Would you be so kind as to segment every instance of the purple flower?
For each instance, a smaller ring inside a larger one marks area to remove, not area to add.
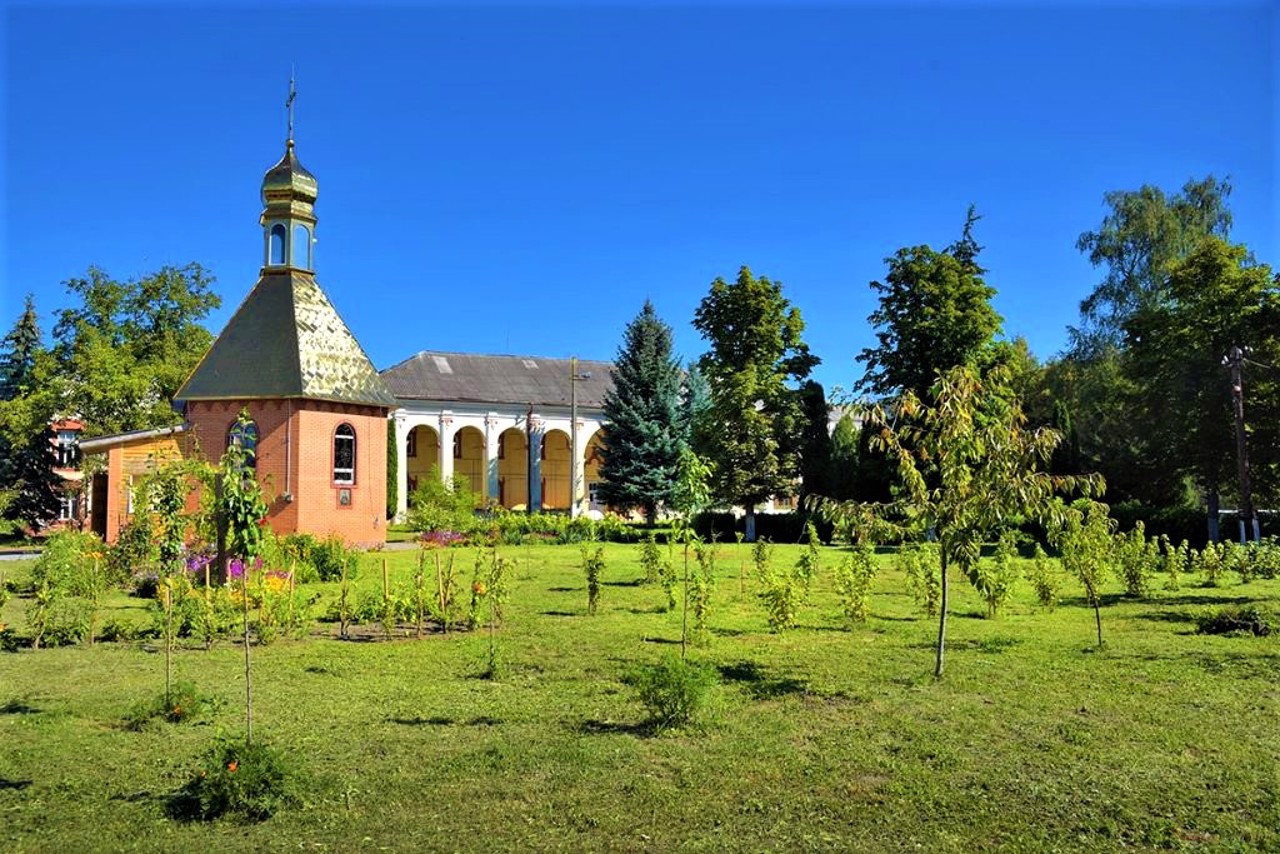
[[[243,561],[238,558],[233,558],[229,563],[229,578],[242,578],[245,573],[245,567]]]

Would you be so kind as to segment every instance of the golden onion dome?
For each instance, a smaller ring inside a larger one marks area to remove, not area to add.
[[[318,193],[318,184],[315,177],[300,164],[294,152],[294,142],[289,138],[284,156],[265,173],[262,184],[262,200],[265,206],[274,200],[296,200],[308,203],[315,203]]]

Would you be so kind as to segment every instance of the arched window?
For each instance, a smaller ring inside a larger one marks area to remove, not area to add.
[[[311,245],[310,234],[306,226],[298,224],[294,226],[292,246],[292,266],[304,269],[311,269],[310,256]]]
[[[251,420],[245,421],[237,420],[230,425],[227,434],[227,447],[234,445],[243,449],[245,468],[256,470],[256,452],[259,436],[258,429],[255,422]]]
[[[270,240],[269,263],[272,265],[281,265],[285,264],[285,247],[287,235],[286,227],[282,224],[278,223],[273,225],[270,231]]]
[[[338,426],[334,435],[334,453],[333,482],[339,484],[355,484],[355,452],[356,438],[354,429],[350,424],[344,423]]]

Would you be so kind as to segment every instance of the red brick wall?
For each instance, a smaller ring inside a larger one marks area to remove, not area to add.
[[[302,531],[320,536],[336,533],[352,543],[371,544],[385,541],[386,463],[387,417],[383,408],[302,400],[266,400],[258,401],[190,402],[185,413],[195,440],[206,459],[217,461],[225,450],[227,431],[244,407],[259,429],[257,471],[269,504],[268,522],[278,535]],[[333,435],[339,423],[350,423],[356,431],[356,482],[349,486],[333,484]],[[339,505],[339,489],[350,489],[351,504]]]

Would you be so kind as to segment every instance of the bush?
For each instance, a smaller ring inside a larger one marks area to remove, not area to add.
[[[358,576],[360,552],[349,547],[339,535],[332,535],[310,546],[311,561],[321,581],[336,581],[342,579],[344,566],[348,580],[354,581]]]
[[[805,543],[806,526],[812,523],[816,528],[819,539],[824,543],[831,543],[834,530],[833,525],[820,516],[802,512],[756,513],[756,539],[767,539],[780,543]],[[745,518],[729,512],[719,511],[699,513],[693,520],[693,527],[696,534],[705,540],[733,541],[736,533],[745,533]]]
[[[219,742],[207,756],[200,770],[172,799],[170,813],[179,818],[209,820],[231,816],[247,821],[261,821],[284,809],[301,804],[302,776],[299,770],[283,752],[262,742],[248,743],[224,740]]]
[[[151,573],[154,577],[159,561],[159,554],[153,520],[150,513],[135,513],[121,530],[116,541],[106,552],[106,569],[108,578],[115,584],[122,584],[142,573]]]
[[[648,725],[655,730],[681,726],[693,721],[708,701],[711,691],[718,682],[718,674],[712,666],[683,660],[669,653],[659,663],[638,668],[632,675],[630,680],[637,692],[639,700],[649,713]]]
[[[449,484],[433,474],[419,479],[418,485],[409,498],[409,510],[406,518],[407,526],[414,530],[425,532],[439,530],[447,530],[468,533],[475,531],[478,526],[475,510],[478,504],[478,496],[470,490],[470,479],[464,474],[455,474]]]
[[[1272,617],[1257,607],[1251,605],[1242,607],[1229,606],[1200,614],[1196,617],[1197,633],[1204,634],[1243,634],[1257,636],[1268,636],[1272,629]]]
[[[181,681],[174,684],[167,698],[163,693],[149,700],[137,702],[124,719],[127,728],[135,731],[143,729],[153,720],[162,720],[172,723],[190,722],[215,711],[221,706],[221,701],[201,693],[191,681]]]

